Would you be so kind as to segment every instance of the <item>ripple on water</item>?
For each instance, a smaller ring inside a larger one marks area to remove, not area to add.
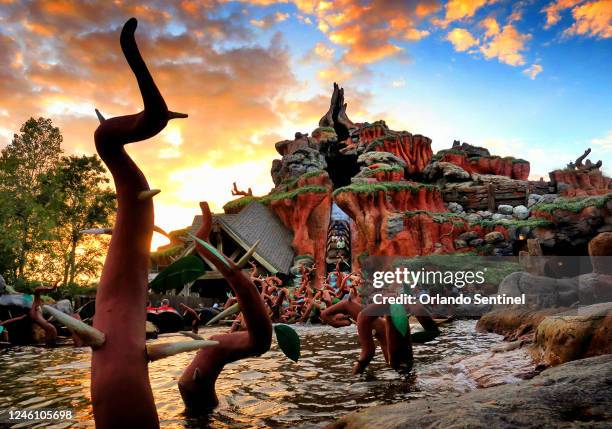
[[[180,355],[150,364],[150,378],[162,426],[166,428],[199,428],[207,425],[214,428],[320,426],[348,412],[364,407],[436,395],[449,391],[460,392],[475,386],[460,367],[452,364],[452,358],[474,355],[486,350],[501,338],[492,334],[479,334],[474,331],[475,321],[457,321],[442,328],[443,332],[434,342],[414,347],[415,363],[411,373],[402,374],[387,368],[379,350],[368,371],[360,376],[351,376],[352,365],[360,353],[355,326],[337,329],[324,326],[294,325],[302,340],[302,357],[298,363],[292,363],[279,351],[276,343],[264,357],[243,360],[226,366],[217,383],[220,404],[211,415],[203,417],[185,416],[177,385],[178,378],[195,353]],[[18,347],[0,351],[0,408],[15,407],[41,407],[70,408],[78,413],[74,427],[93,427],[89,391],[90,351],[85,348],[55,348]],[[220,328],[206,328],[199,331],[206,336],[221,332]],[[184,336],[167,336],[160,341],[180,341]],[[52,427],[69,427],[63,423]]]

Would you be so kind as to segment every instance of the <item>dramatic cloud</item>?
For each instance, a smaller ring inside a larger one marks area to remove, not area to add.
[[[524,52],[527,48],[525,43],[533,37],[529,34],[524,34],[519,32],[512,22],[517,18],[515,11],[508,19],[508,23],[501,27],[495,18],[487,17],[480,22],[479,26],[484,32],[482,40],[477,39],[469,30],[462,28],[456,28],[448,33],[446,39],[451,42],[455,50],[460,52],[467,51],[471,54],[481,53],[487,59],[496,59],[501,62],[513,66],[521,66],[525,64]],[[536,71],[534,76],[543,70],[538,66],[540,69]],[[479,49],[469,49],[477,47]]]
[[[269,173],[270,161],[277,156],[273,142],[291,137],[296,130],[309,133],[328,107],[331,82],[340,81],[347,90],[350,116],[354,121],[378,119],[364,106],[376,106],[392,116],[402,110],[382,97],[357,91],[373,82],[390,92],[405,93],[406,80],[412,79],[410,65],[386,62],[383,74],[375,63],[395,58],[410,59],[412,44],[419,43],[437,56],[439,44],[449,42],[453,48],[478,60],[489,59],[520,68],[527,77],[535,79],[544,69],[528,52],[529,44],[546,49],[538,31],[530,30],[538,40],[531,43],[527,30],[543,24],[544,15],[536,13],[541,22],[524,22],[534,14],[521,14],[532,3],[483,0],[440,2],[436,0],[176,0],[172,1],[152,0],[81,1],[77,0],[0,0],[0,147],[9,142],[12,135],[30,116],[48,116],[62,129],[67,153],[94,153],[93,132],[98,124],[92,109],[99,108],[107,117],[140,111],[142,107],[137,85],[119,49],[118,34],[127,17],[139,17],[138,43],[170,108],[190,114],[187,120],[173,121],[163,133],[149,142],[130,145],[129,150],[150,179],[151,186],[164,191],[156,199],[156,213],[160,224],[168,229],[184,226],[197,211],[197,200],[210,200],[215,211],[230,198],[229,187],[234,180],[242,187],[252,187],[256,194],[266,194],[272,185]],[[564,23],[558,34],[596,39],[610,37],[610,0],[550,1],[544,6],[547,26]],[[433,75],[443,70],[446,55],[440,61],[440,69],[426,70]],[[546,60],[547,72],[555,62]],[[415,119],[414,128],[424,126]]]
[[[472,34],[467,30],[460,28],[456,28],[448,33],[447,38],[452,44],[455,50],[461,52],[466,51],[470,48],[479,44],[478,40],[472,36]]]
[[[289,14],[277,12],[277,13],[267,15],[260,20],[254,19],[250,20],[250,23],[257,27],[262,28],[271,28],[274,24],[282,22],[289,18]]]
[[[449,0],[445,6],[445,13],[443,19],[437,19],[431,20],[437,25],[445,29],[451,22],[462,20],[473,17],[478,10],[487,5],[495,3],[498,0]]]
[[[500,32],[500,27],[496,19],[491,17],[486,17],[488,18],[483,19],[481,23],[480,24],[481,27],[485,29],[485,37],[492,37],[496,35]]]
[[[531,39],[531,34],[521,34],[512,24],[507,24],[483,44],[480,49],[485,58],[490,59],[496,58],[501,62],[509,65],[516,66],[524,65],[525,63],[523,52],[526,48],[525,43]]]
[[[596,1],[588,2],[576,7],[572,11],[572,15],[575,21],[574,23],[565,33],[571,35],[583,35],[600,38],[608,38],[612,37],[612,0],[602,0]]]
[[[320,42],[315,45],[314,52],[315,55],[326,60],[330,60],[332,59],[335,52],[335,49],[326,45],[326,44]]]
[[[359,0],[314,1],[310,0],[280,1],[256,0],[242,0],[246,3],[266,6],[276,3],[294,3],[300,12],[304,14],[313,15],[316,21],[317,28],[328,36],[331,42],[346,49],[342,61],[357,66],[361,66],[379,61],[383,59],[403,53],[404,49],[398,45],[398,41],[417,41],[429,35],[429,31],[418,28],[419,23],[426,17],[437,11],[439,7],[437,1],[433,0],[406,1],[402,0],[373,0],[366,2]]]
[[[546,21],[545,28],[549,28],[554,25],[558,23],[561,19],[561,13],[565,10],[571,8],[585,0],[556,0],[545,6],[542,10],[546,15]]]
[[[525,69],[522,73],[528,76],[531,80],[535,80],[538,74],[542,72],[544,68],[540,65],[538,64],[534,64],[529,67]]]
[[[190,114],[188,119],[173,122],[157,137],[151,141],[130,145],[129,150],[148,176],[152,186],[164,191],[155,199],[159,223],[169,229],[182,226],[190,219],[180,214],[197,212],[197,201],[209,199],[218,212],[222,203],[230,199],[229,188],[219,187],[235,180],[253,188],[259,194],[267,193],[272,185],[269,175],[251,184],[252,164],[259,163],[262,170],[269,170],[269,163],[275,155],[273,130],[283,126],[283,117],[276,108],[298,84],[289,65],[289,54],[281,38],[276,36],[264,46],[248,42],[251,26],[243,14],[232,14],[224,18],[214,18],[214,2],[178,2],[169,8],[162,2],[143,3],[132,1],[118,3],[67,1],[59,2],[35,1],[18,4],[1,4],[2,29],[0,35],[0,98],[2,102],[0,125],[3,146],[29,116],[49,116],[64,133],[65,150],[69,153],[94,153],[93,132],[98,124],[92,109],[97,106],[107,117],[140,111],[142,107],[137,85],[120,51],[118,35],[126,16],[135,15],[139,17],[137,41],[170,108]],[[202,167],[206,175],[196,175],[177,189],[175,171],[192,171]],[[184,188],[192,189],[189,201],[184,198]],[[224,49],[218,44],[220,40],[233,43]]]
[[[612,37],[612,0],[596,0],[592,1],[578,0],[559,0],[551,2],[541,10],[546,14],[546,23],[545,28],[549,28],[558,23],[562,19],[561,14],[566,10],[571,9],[571,15],[574,21],[570,27],[564,30],[564,34],[569,36],[576,35],[599,38],[608,38]]]

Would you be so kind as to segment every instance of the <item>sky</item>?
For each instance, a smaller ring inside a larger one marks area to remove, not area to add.
[[[190,224],[200,201],[209,201],[216,212],[230,199],[232,182],[261,196],[273,187],[269,172],[275,154],[274,142],[291,138],[296,131],[311,133],[328,106],[334,80],[344,87],[349,116],[355,123],[384,119],[391,128],[432,137],[434,151],[450,147],[454,139],[489,148],[493,154],[525,158],[531,162],[531,178],[547,177],[547,172],[565,165],[591,146],[593,161],[603,159],[605,171],[612,174],[612,0],[546,0],[542,1],[456,0],[447,1],[349,0],[326,1],[298,0],[69,1],[0,1],[0,149],[29,117],[48,116],[61,129],[66,154],[94,154],[93,133],[97,125],[94,107],[107,117],[135,113],[143,108],[136,84],[119,48],[120,27],[131,16],[138,17],[137,42],[171,110],[189,113],[189,119],[174,121],[156,138],[127,147],[154,188],[163,190],[155,199],[156,224],[170,231]]]

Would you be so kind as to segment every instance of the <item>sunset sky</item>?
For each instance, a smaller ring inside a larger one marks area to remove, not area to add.
[[[63,133],[65,152],[94,154],[93,132],[97,125],[94,106],[107,117],[140,111],[141,107],[137,86],[120,51],[118,39],[121,26],[131,15],[140,19],[136,38],[170,109],[188,113],[189,119],[172,122],[158,138],[129,146],[129,150],[148,177],[151,187],[163,190],[156,200],[156,223],[169,230],[189,225],[200,201],[208,200],[216,212],[229,198],[232,181],[259,194],[266,194],[273,185],[268,171],[275,156],[274,143],[298,132],[311,132],[327,108],[334,80],[344,86],[350,119],[357,122],[384,119],[390,127],[432,137],[435,151],[449,147],[454,139],[488,147],[495,154],[516,156],[532,161],[532,177],[538,178],[574,159],[588,147],[593,147],[592,160],[602,159],[608,175],[612,169],[612,0],[557,0],[535,1],[471,0],[432,1],[358,0],[320,1],[309,0],[195,1],[0,1],[0,148],[7,144],[23,122],[31,116],[50,117]]]

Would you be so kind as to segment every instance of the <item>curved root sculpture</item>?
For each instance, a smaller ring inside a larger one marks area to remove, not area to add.
[[[402,367],[411,368],[413,362],[412,341],[409,327],[405,337],[398,331],[393,324],[387,305],[377,304],[370,304],[361,311],[357,318],[358,335],[361,348],[360,356],[353,369],[353,374],[362,373],[374,357],[376,347],[374,339],[379,341],[385,360],[389,366],[395,369]],[[405,307],[414,315],[425,330],[436,335],[439,331],[437,325],[427,310],[420,304],[408,305]],[[386,313],[387,315],[379,316]]]
[[[134,428],[153,428],[160,427],[148,377],[148,357],[145,348],[145,308],[147,300],[149,252],[152,237],[154,215],[152,197],[156,192],[150,190],[146,178],[124,149],[125,144],[144,140],[154,136],[164,129],[170,119],[188,116],[169,111],[138,49],[134,36],[137,25],[136,19],[132,18],[125,23],[120,36],[121,47],[127,61],[138,82],[145,109],[137,114],[116,117],[105,119],[99,114],[100,124],[95,133],[96,150],[112,174],[117,192],[118,206],[116,221],[97,293],[94,327],[105,334],[106,339],[103,345],[94,348],[92,359],[92,371],[91,392],[96,427],[101,428],[129,427]]]
[[[206,240],[209,234],[212,216],[207,204],[201,204],[203,219],[202,228],[198,231],[197,236],[202,242],[196,242],[196,249],[198,253],[212,263],[222,274],[233,290],[247,327],[246,331],[228,333],[212,336],[212,340],[218,341],[218,345],[199,351],[191,363],[186,369],[179,380],[179,389],[184,402],[189,411],[194,412],[210,410],[218,404],[218,400],[215,390],[215,383],[219,375],[226,364],[245,358],[261,355],[269,350],[272,336],[272,324],[261,295],[252,281],[238,266],[207,243]]]

